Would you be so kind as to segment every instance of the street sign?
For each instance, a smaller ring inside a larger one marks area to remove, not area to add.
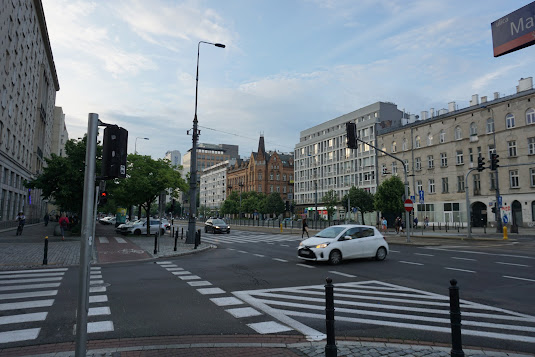
[[[423,190],[419,190],[419,198],[420,204],[424,204],[424,192]]]
[[[413,210],[413,201],[410,199],[406,199],[404,202],[404,204],[405,210],[409,212]]]
[[[411,195],[410,198],[412,201],[415,201],[415,196],[413,195]]]
[[[508,223],[508,218],[507,214],[504,214],[503,217],[503,223],[506,224]]]
[[[498,196],[498,207],[502,207],[502,196]]]
[[[533,35],[533,24],[535,13],[535,1],[491,23],[492,37],[493,42],[494,58],[523,48],[535,44],[535,38]]]

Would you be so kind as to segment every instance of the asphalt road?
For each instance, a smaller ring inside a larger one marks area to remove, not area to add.
[[[301,236],[234,231],[228,235],[203,234],[203,242],[211,242],[219,247],[201,253],[157,260],[93,266],[91,278],[89,329],[91,339],[171,335],[256,334],[301,334],[312,340],[322,339],[325,332],[324,284],[327,277],[332,278],[335,286],[336,335],[393,338],[450,343],[448,290],[450,278],[458,281],[462,305],[464,344],[523,352],[535,352],[535,308],[533,304],[535,293],[535,254],[533,240],[529,238],[515,242],[477,242],[455,241],[448,245],[414,246],[392,244],[389,256],[382,262],[367,259],[344,262],[338,266],[306,263],[296,258],[296,249]],[[0,331],[0,346],[5,347],[72,341],[75,321],[78,289],[78,267],[70,267],[54,271],[39,271],[35,277],[28,277],[28,273],[0,272]],[[41,308],[49,315],[41,322],[16,322],[16,329],[22,331],[40,329],[35,339],[1,343],[2,333],[14,330],[12,320],[1,320],[3,311],[29,313],[27,308],[5,305],[12,303],[31,303],[53,299],[52,305]],[[9,295],[33,291],[32,284],[58,284],[49,288],[49,296]],[[26,279],[28,287],[17,291],[8,290],[11,279]]]

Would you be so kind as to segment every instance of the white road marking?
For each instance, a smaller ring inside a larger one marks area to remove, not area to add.
[[[265,257],[265,255],[258,254],[254,254],[255,256],[260,257]]]
[[[425,264],[413,262],[403,261],[398,261],[401,263],[414,265],[418,265],[421,266]]]
[[[291,331],[291,328],[288,328],[288,327],[273,321],[268,321],[270,322],[265,322],[248,324],[248,326],[255,330],[257,332],[261,334],[279,333],[280,332]]]
[[[435,255],[430,254],[418,253],[414,253],[415,255],[424,256],[428,256],[432,257]]]
[[[174,268],[166,268],[166,270],[171,272],[174,271],[182,271],[185,269],[183,268],[178,267]]]
[[[519,264],[512,263],[502,262],[496,262],[494,263],[505,265],[517,266],[522,267],[530,267],[529,265]]]
[[[182,271],[172,271],[172,274],[175,275],[189,275],[192,273],[188,271],[184,271],[182,268]]]
[[[53,299],[47,299],[45,300],[40,300],[20,302],[0,304],[0,311],[2,311],[24,309],[43,307],[47,307],[52,306],[52,305],[54,301]]]
[[[193,281],[191,282],[186,282],[191,286],[208,286],[213,285],[210,282],[206,281]]]
[[[238,250],[238,252],[247,254],[248,252],[240,250]]]
[[[526,281],[535,282],[535,280],[534,279],[530,279],[518,277],[508,276],[503,276],[504,278],[508,278],[513,279],[522,280]]]
[[[101,267],[97,266],[92,267],[90,268],[92,271],[97,270],[101,270]]]
[[[314,266],[305,264],[304,264],[299,263],[295,265],[308,268],[315,268]]]
[[[219,288],[201,288],[196,290],[198,291],[198,292],[204,295],[216,294],[220,294],[225,293],[225,291]]]
[[[272,258],[273,260],[281,262],[288,262],[288,260],[286,260],[278,258]]]
[[[0,280],[0,285],[12,284],[21,283],[29,283],[40,282],[55,281],[62,280],[63,276],[59,277],[46,278],[26,279],[22,279],[6,280],[4,281]]]
[[[50,296],[54,296],[57,295],[58,290],[48,290],[44,291],[37,291],[20,293],[4,294],[0,294],[0,300],[17,299],[36,297]]]
[[[101,272],[97,272],[99,273],[91,273],[90,278],[91,279],[102,279],[102,277]]]
[[[10,324],[15,323],[20,323],[38,321],[42,321],[46,320],[47,312],[37,312],[39,313],[34,313],[20,314],[0,317],[0,325]]]
[[[476,273],[476,271],[461,269],[456,268],[444,267],[444,268],[449,270],[458,271],[472,273]]]
[[[280,246],[285,247],[290,247],[290,246],[285,244],[281,244]]]
[[[161,267],[166,268],[174,268],[178,266],[175,264],[167,264],[163,265],[164,264],[160,265]]]
[[[124,244],[128,242],[124,239],[120,237],[114,237],[116,241],[120,244]]]
[[[88,322],[87,325],[87,333],[92,333],[107,332],[114,331],[114,326],[112,321],[99,321],[97,322]]]
[[[41,284],[36,284],[22,285],[4,286],[0,287],[0,291],[6,291],[19,290],[32,289],[53,288],[59,287],[61,283],[45,283]]]
[[[34,329],[14,330],[16,331],[0,332],[0,343],[5,343],[22,341],[33,340],[37,338],[40,332],[40,328],[32,328]]]
[[[347,277],[354,278],[357,276],[353,275],[352,275],[340,272],[334,271],[329,271],[330,273],[339,275]]]
[[[107,237],[99,237],[99,242],[104,244],[105,243],[109,243],[109,241]]]
[[[0,275],[7,275],[23,273],[35,273],[39,271],[35,270],[18,270],[16,271],[8,271],[0,272]],[[68,270],[68,268],[56,268],[54,269],[46,269],[40,270],[43,272],[64,272]]]
[[[104,284],[104,280],[90,280],[90,285],[100,285]]]
[[[211,298],[210,300],[216,304],[218,306],[222,306],[239,305],[244,303],[240,300],[234,297],[221,297],[219,298]]]
[[[89,296],[89,303],[94,303],[107,302],[108,300],[108,299],[107,295],[92,295],[94,296]]]
[[[470,258],[456,257],[452,257],[450,258],[458,260],[472,261],[476,261],[478,260]]]
[[[109,307],[92,307],[88,309],[88,316],[92,316],[109,315],[111,314],[111,311]]]
[[[182,280],[193,280],[202,279],[198,276],[194,275],[188,275],[186,276],[177,276]]]
[[[390,249],[389,252],[400,253],[400,251]]]
[[[159,265],[166,264],[173,264],[173,263],[169,261],[166,261],[162,262],[157,262],[155,263]]]
[[[29,273],[25,274],[16,274],[8,276],[0,276],[0,279],[22,278],[33,277],[37,278],[38,277],[46,277],[59,276],[63,276],[65,272],[58,272],[56,273],[41,273],[43,274],[37,273],[33,274]]]
[[[449,251],[459,253],[466,253],[483,255],[496,256],[504,257],[517,258],[535,260],[535,257],[517,255],[507,254],[502,254],[483,252],[475,251],[455,250],[441,248],[427,247],[426,247],[422,249],[432,250]]]
[[[251,307],[245,307],[243,308],[239,308],[229,309],[225,310],[228,312],[236,318],[249,317],[262,315],[262,313],[255,309]]]
[[[90,287],[89,292],[92,293],[99,293],[106,292],[106,287],[102,286],[97,286],[99,287],[94,286],[96,287]]]

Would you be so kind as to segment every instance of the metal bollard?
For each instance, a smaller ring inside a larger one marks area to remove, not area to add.
[[[451,279],[450,282],[451,286],[449,287],[450,303],[450,315],[451,331],[452,343],[451,356],[453,357],[457,356],[462,357],[465,355],[462,349],[461,321],[461,315],[459,299],[459,288],[455,279]]]
[[[157,254],[158,250],[157,252],[157,246],[158,232],[156,232],[154,238],[154,254]]]
[[[178,235],[178,228],[174,235],[175,240],[174,243],[174,251],[177,251],[177,247]]]
[[[327,343],[325,347],[325,357],[337,357],[337,349],[335,341],[334,314],[334,296],[332,280],[330,277],[326,279],[325,291],[326,309],[325,307],[326,315],[326,325],[327,339]]]
[[[171,237],[174,237],[175,235],[175,228],[176,227],[172,226],[172,233],[170,232],[171,233]]]
[[[198,245],[200,245],[201,237],[201,230],[199,229],[195,234],[195,242],[194,249],[197,249]]]
[[[183,240],[184,232],[184,228],[182,228],[181,233],[181,240]]]
[[[45,236],[44,252],[43,265],[47,265],[48,261],[47,257],[48,253],[48,236]]]
[[[485,224],[484,226],[484,234],[486,234],[486,230],[487,226]]]
[[[504,225],[503,228],[503,240],[507,240],[508,238],[507,226]]]

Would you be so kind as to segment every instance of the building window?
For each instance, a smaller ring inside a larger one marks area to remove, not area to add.
[[[531,108],[529,108],[526,112],[526,124],[528,125],[535,124],[535,109]]]
[[[464,192],[465,190],[465,185],[464,176],[460,175],[461,176],[457,176],[457,192]]]
[[[472,122],[470,125],[470,136],[477,136],[477,126],[475,122]]]
[[[402,142],[402,149],[403,151],[407,151],[407,140],[404,138]]]
[[[280,186],[276,186],[276,192],[279,193],[280,193]]]
[[[510,184],[510,188],[519,188],[519,181],[518,170],[510,170],[509,172]]]
[[[428,133],[427,140],[427,146],[431,146],[433,143],[433,137],[431,133]]]
[[[442,153],[440,154],[441,158],[441,167],[447,167],[448,163],[447,162],[447,153]]]
[[[505,118],[506,120],[506,127],[507,129],[514,128],[515,126],[515,118],[513,114],[509,113],[510,114],[507,114]]]
[[[530,185],[531,187],[535,187],[535,170],[534,168],[530,168]]]
[[[462,131],[460,126],[456,126],[455,129],[454,134],[455,140],[459,140],[462,139]]]
[[[429,185],[429,193],[433,194],[434,192],[435,194],[435,180],[433,179],[429,179],[428,183]]]
[[[416,171],[420,171],[421,169],[421,159],[422,158],[419,157],[415,158],[415,169]]]
[[[415,141],[415,148],[420,148],[421,146],[421,141],[420,136],[416,136]]]
[[[458,150],[456,153],[456,161],[457,165],[461,165],[464,164],[463,152],[462,150]]]
[[[473,195],[481,195],[481,188],[480,175],[478,174],[474,174],[473,177]]]
[[[535,137],[530,137],[532,138],[528,138],[528,155],[534,155],[535,153]]]
[[[386,164],[382,164],[381,171],[382,175],[386,175],[387,173],[387,171]]]
[[[486,122],[486,133],[489,134],[494,132],[494,122],[493,118],[488,118]]]
[[[258,185],[258,192],[260,192],[261,194],[262,190],[262,185]]]
[[[273,187],[273,185],[270,185],[270,192],[273,193],[274,192]]]
[[[273,173],[270,173],[270,180],[272,181],[274,176]]]
[[[417,190],[418,192],[423,190],[423,184],[421,180],[418,180],[417,183]]]
[[[280,181],[280,174],[278,173],[277,172],[276,177],[277,181]]]
[[[428,167],[429,169],[433,169],[434,167],[434,159],[433,155],[429,155],[428,158]]]
[[[491,190],[495,190],[496,189],[495,172],[491,172],[489,173],[490,183],[490,188]]]
[[[510,141],[506,144],[508,144],[508,151],[509,157],[515,157],[517,156],[517,152],[516,141]]]
[[[447,178],[442,178],[442,193],[448,193],[449,187],[448,182],[448,178],[446,177]]]
[[[287,181],[287,175],[285,174],[283,174],[283,181]]]
[[[495,154],[495,148],[493,144],[489,145],[488,146],[488,153],[489,159],[494,152]]]
[[[409,164],[407,159],[406,159],[402,162],[404,162],[405,173],[406,171],[408,174],[409,170]]]
[[[259,172],[258,175],[258,179],[261,180],[262,180],[262,172]]]
[[[439,136],[439,141],[440,143],[444,143],[445,141],[445,131],[443,130],[441,130]]]
[[[397,150],[397,146],[396,141],[393,141],[392,144],[392,153],[395,153]]]
[[[397,162],[392,162],[392,175],[397,175]]]

